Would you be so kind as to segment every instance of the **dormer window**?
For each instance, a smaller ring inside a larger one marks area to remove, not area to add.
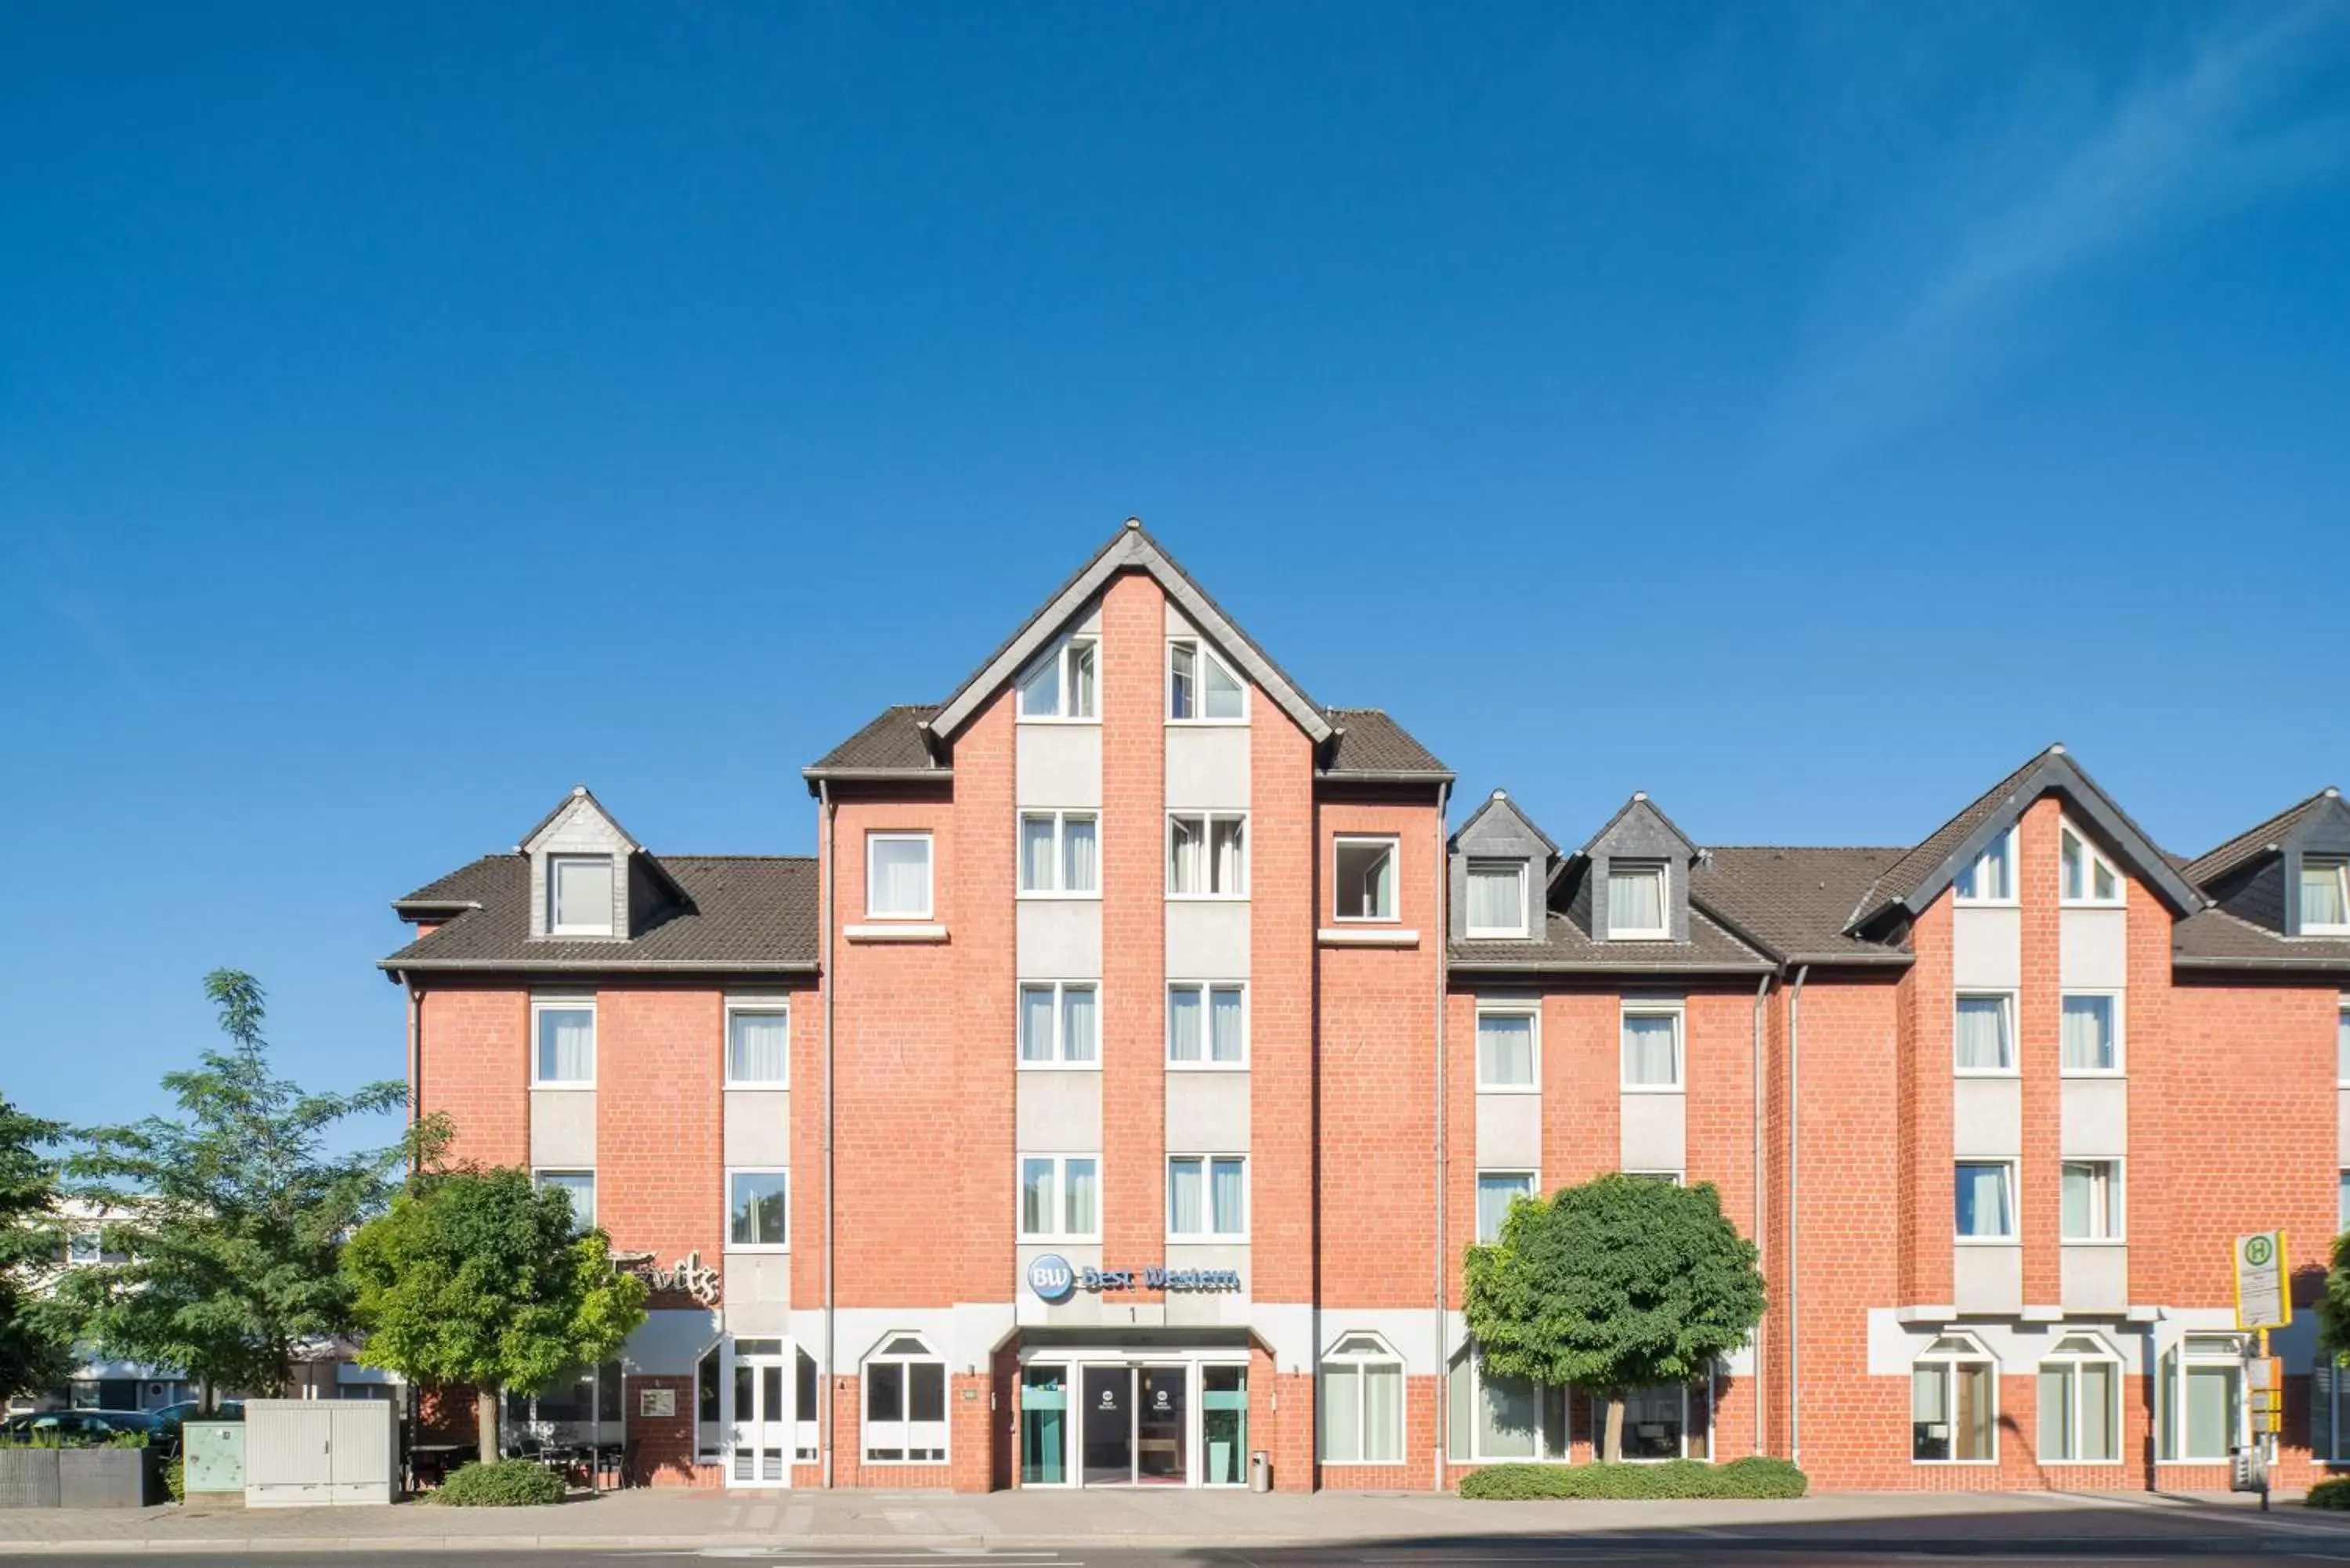
[[[2302,859],[2300,879],[2300,930],[2304,934],[2350,934],[2350,858],[2304,855]]]
[[[2067,904],[2117,905],[2123,901],[2123,879],[2112,862],[2068,825],[2060,827],[2061,899]]]
[[[2012,829],[1993,840],[1977,859],[1960,872],[1955,883],[1954,900],[1962,903],[2012,903],[2015,898],[2013,868],[2013,834]]]
[[[1031,670],[1019,685],[1019,715],[1023,720],[1065,720],[1091,721],[1097,718],[1097,639],[1072,637],[1058,645]]]
[[[613,934],[614,898],[614,862],[609,856],[550,856],[546,880],[548,903],[546,927],[550,935],[608,936]]]
[[[1610,860],[1607,878],[1607,937],[1613,940],[1641,939],[1656,940],[1669,937],[1666,867],[1663,862]]]
[[[1238,722],[1245,718],[1245,689],[1242,681],[1203,640],[1189,638],[1169,641],[1169,717],[1171,722]]]
[[[1470,938],[1523,938],[1527,935],[1525,882],[1527,863],[1514,860],[1471,860],[1467,867],[1466,935]]]

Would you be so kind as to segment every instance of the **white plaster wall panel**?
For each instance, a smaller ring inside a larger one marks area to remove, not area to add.
[[[2014,989],[2021,981],[2020,910],[2013,908],[1959,906],[1953,908],[1953,982],[1956,989]]]
[[[1241,1291],[1170,1292],[1166,1300],[1166,1321],[1170,1325],[1200,1326],[1246,1326],[1253,1314],[1247,1293],[1251,1275],[1251,1249],[1247,1243],[1174,1244],[1167,1248],[1166,1265],[1171,1269],[1198,1270],[1231,1270],[1239,1275]]]
[[[1166,974],[1170,980],[1247,979],[1250,972],[1251,906],[1245,901],[1169,900],[1166,905]]]
[[[2003,1323],[1986,1321],[1960,1324],[1964,1332],[1980,1341],[2005,1374],[2034,1373],[2058,1339],[2084,1325],[2092,1328],[2117,1353],[2126,1372],[2137,1376],[2151,1364],[2147,1328],[2100,1322],[2085,1325],[2058,1323]],[[1866,1314],[1867,1374],[1874,1376],[1908,1376],[1915,1360],[1946,1328],[1942,1324],[1904,1323],[1894,1307],[1871,1307]]]
[[[593,1169],[597,1158],[597,1090],[534,1089],[531,1093],[530,1149],[532,1166],[536,1168]]]
[[[2022,1154],[2021,1081],[2014,1078],[1959,1078],[1953,1085],[1953,1154],[1960,1158],[1988,1157],[2012,1158]]]
[[[788,1329],[790,1297],[790,1258],[787,1252],[727,1251],[723,1257],[723,1300],[728,1328],[738,1334],[746,1332],[782,1334]],[[746,1314],[756,1313],[756,1329],[746,1329]]]
[[[1479,1094],[1476,1097],[1476,1159],[1479,1169],[1522,1169],[1540,1171],[1542,1096],[1531,1094]]]
[[[1251,733],[1246,726],[1223,724],[1193,726],[1170,725],[1165,732],[1166,797],[1170,810],[1220,808],[1245,811],[1251,804]]]
[[[1099,808],[1102,802],[1102,728],[1098,723],[1029,722],[1015,724],[1015,801],[1022,808]]]
[[[2060,911],[2060,985],[2064,989],[2120,990],[2127,985],[2126,910],[2122,909],[2066,909]]]
[[[1112,1320],[1102,1316],[1100,1294],[1076,1289],[1066,1302],[1049,1304],[1036,1296],[1027,1284],[1029,1265],[1037,1258],[1047,1255],[1059,1256],[1074,1269],[1102,1268],[1105,1262],[1099,1243],[1049,1242],[1021,1243],[1014,1248],[1017,1271],[1014,1283],[1014,1315],[1022,1326],[1094,1326]]]
[[[2062,1247],[2060,1262],[2060,1304],[2066,1313],[2122,1312],[2128,1305],[2127,1250],[2126,1245],[2072,1245]]]
[[[1019,1151],[1028,1153],[1106,1154],[1102,1147],[1101,1074],[1097,1071],[1061,1069],[1029,1069],[1015,1074],[1015,1129]]]
[[[2127,1084],[2123,1079],[2070,1078],[2063,1080],[2060,1097],[2060,1155],[2066,1157],[2126,1158],[2128,1151]]]
[[[1686,1096],[1681,1094],[1624,1094],[1620,1096],[1620,1168],[1628,1171],[1659,1172],[1682,1172],[1686,1170]]]
[[[1272,1355],[1276,1372],[1295,1373],[1311,1370],[1314,1363],[1314,1330],[1316,1314],[1314,1308],[1303,1303],[1258,1302],[1252,1298],[1247,1324],[1254,1337]]]
[[[1170,597],[1164,599],[1164,633],[1169,639],[1194,635],[1197,630],[1180,607],[1174,598]]]
[[[1444,1358],[1440,1349],[1444,1331],[1430,1308],[1358,1308],[1335,1303],[1319,1310],[1314,1355],[1317,1365],[1321,1355],[1352,1333],[1376,1334],[1402,1360],[1409,1376],[1432,1376],[1441,1370]]]
[[[731,1089],[724,1091],[724,1162],[730,1166],[762,1166],[788,1167],[791,1162],[791,1096],[789,1090]]]
[[[2007,1245],[1964,1245],[1954,1248],[1954,1303],[1960,1312],[2020,1313],[2022,1305],[2021,1246]]]
[[[1099,899],[1021,899],[1015,902],[1015,971],[1022,980],[1098,980],[1102,973],[1102,907]]]
[[[1250,1076],[1246,1072],[1170,1070],[1165,1076],[1165,1146],[1169,1153],[1246,1153],[1250,1147]]]

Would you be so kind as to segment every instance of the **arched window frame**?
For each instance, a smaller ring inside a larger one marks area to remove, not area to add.
[[[1316,1398],[1317,1451],[1324,1465],[1385,1466],[1404,1463],[1406,1372],[1403,1360],[1378,1334],[1359,1330],[1341,1334],[1321,1359]],[[1334,1419],[1343,1401],[1332,1397],[1341,1380],[1351,1380],[1351,1428],[1334,1428]]]
[[[2038,1402],[2037,1459],[2043,1465],[2118,1465],[2121,1461],[2121,1397],[2123,1371],[2121,1357],[2101,1335],[2086,1331],[2071,1331],[2060,1335],[2040,1363],[2037,1389]],[[2087,1453],[2083,1433],[2091,1427],[2090,1381],[2084,1369],[2094,1366],[2105,1368],[2102,1417],[2107,1452]]]
[[[944,1465],[949,1461],[951,1387],[944,1359],[931,1349],[928,1337],[913,1330],[894,1330],[880,1336],[874,1350],[860,1363],[859,1407],[860,1449],[867,1465]],[[936,1417],[916,1414],[931,1408],[932,1393],[936,1395]]]
[[[1999,1363],[1972,1334],[1950,1332],[1938,1337],[1914,1358],[1912,1369],[1912,1459],[1917,1464],[1997,1464]],[[1962,1394],[1971,1394],[1979,1407],[1970,1425],[1979,1433],[1979,1442],[1966,1441],[1960,1418]],[[1932,1390],[1930,1405],[1920,1397]]]

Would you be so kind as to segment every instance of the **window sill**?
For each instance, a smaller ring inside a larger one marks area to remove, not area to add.
[[[843,937],[850,942],[945,943],[949,939],[948,928],[942,923],[907,921],[903,922],[853,924],[844,927]]]
[[[1489,1085],[1479,1083],[1475,1092],[1481,1095],[1516,1095],[1537,1096],[1543,1092],[1539,1084]]]
[[[738,1255],[788,1255],[790,1249],[788,1243],[766,1244],[748,1244],[728,1242],[722,1250],[724,1254]]]
[[[2015,1236],[1955,1236],[1954,1245],[1962,1248],[1998,1248],[2019,1249],[2022,1245],[2020,1238]]]
[[[2059,898],[2059,908],[2063,909],[2125,909],[2126,906],[2126,900],[2119,899],[2108,900]]]
[[[1166,1064],[1168,1071],[1173,1073],[1246,1073],[1249,1069],[1249,1063],[1245,1060],[1232,1062],[1212,1061],[1170,1061]]]
[[[1535,939],[1523,928],[1506,929],[1483,929],[1470,928],[1464,929],[1462,940],[1470,941],[1532,941]]]
[[[2066,1080],[2085,1079],[2091,1080],[2123,1080],[2127,1076],[2126,1068],[2116,1067],[2113,1068],[2060,1068],[2060,1077]]]
[[[1680,1084],[1664,1085],[1650,1085],[1620,1083],[1619,1093],[1630,1095],[1685,1095],[1687,1091],[1685,1085]]]
[[[1673,940],[1669,929],[1617,929],[1611,928],[1600,940],[1607,941],[1669,941]]]
[[[1091,727],[1098,728],[1102,722],[1099,716],[1066,715],[1038,715],[1018,714],[1015,718],[1015,723],[1026,725]]]
[[[1016,900],[1023,902],[1101,902],[1102,894],[1098,889],[1077,891],[1049,889],[1020,889],[1015,894]]]
[[[2060,1246],[2070,1249],[2095,1249],[2126,1250],[2128,1244],[2127,1238],[2060,1238]]]
[[[1017,1070],[1024,1072],[1100,1072],[1102,1064],[1097,1061],[1058,1061],[1022,1060],[1017,1063]]]
[[[2022,1075],[2020,1069],[2013,1067],[1993,1069],[1975,1068],[1953,1068],[1953,1077],[1961,1080],[1990,1081],[2019,1081]]]
[[[1172,903],[1234,904],[1248,902],[1248,893],[1194,893],[1170,891],[1164,895],[1166,901]]]
[[[1195,1246],[1225,1246],[1248,1244],[1248,1236],[1242,1234],[1190,1235],[1168,1235],[1165,1244],[1170,1247]]]
[[[1419,932],[1416,929],[1373,925],[1321,928],[1316,932],[1317,942],[1323,946],[1351,946],[1401,949],[1417,947],[1419,943]]]
[[[2021,907],[2020,900],[2014,898],[1970,898],[1957,897],[1954,893],[1952,901],[1955,908],[1998,909],[2017,909]]]
[[[748,1081],[726,1080],[723,1086],[727,1090],[787,1091],[790,1086],[788,1081]]]
[[[1244,728],[1249,726],[1250,721],[1246,716],[1236,718],[1180,718],[1170,715],[1164,721],[1166,726],[1172,729],[1194,729]]]
[[[582,1081],[534,1081],[529,1086],[534,1090],[575,1091],[592,1091],[597,1087],[593,1080]]]

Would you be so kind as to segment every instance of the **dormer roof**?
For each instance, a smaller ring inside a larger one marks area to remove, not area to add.
[[[1450,846],[1455,849],[1471,849],[1480,839],[1528,838],[1539,842],[1552,857],[1560,855],[1560,848],[1503,790],[1496,787],[1486,799],[1451,836]]]
[[[1661,849],[1679,856],[1685,860],[1693,859],[1700,854],[1694,843],[1657,806],[1645,791],[1638,791],[1577,851],[1581,857],[1591,858],[1635,838],[1641,842],[1635,853],[1652,856]]]
[[[2337,788],[2329,786],[2211,849],[2185,866],[2185,875],[2198,886],[2208,890],[2231,875],[2313,835],[2333,830],[2338,836],[2350,836],[2350,805],[2345,805]]]

